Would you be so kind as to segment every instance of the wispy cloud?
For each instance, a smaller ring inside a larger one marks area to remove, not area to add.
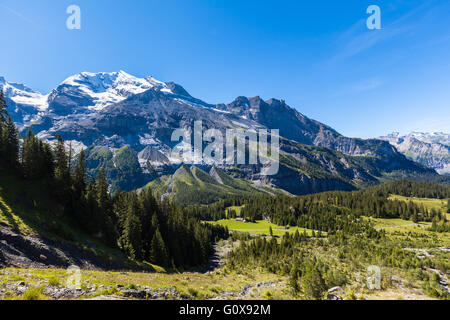
[[[370,79],[365,79],[346,85],[342,86],[341,88],[336,91],[335,96],[346,95],[352,95],[356,94],[373,90],[378,88],[384,85],[384,83],[381,79],[377,78],[368,78]]]
[[[423,18],[424,17],[428,17],[434,13],[439,11],[439,6],[433,6],[432,2],[429,2],[417,7],[402,16],[391,22],[385,23],[384,16],[382,11],[382,30],[368,30],[366,26],[366,21],[365,17],[358,21],[348,29],[339,35],[334,42],[333,45],[337,49],[334,56],[331,58],[331,62],[336,62],[340,60],[349,58],[368,50],[377,45],[388,40],[414,31],[418,26]]]
[[[31,19],[24,15],[20,12],[5,5],[0,3],[0,7],[4,8],[7,11],[17,17],[23,21],[24,21],[35,26],[39,26],[40,28],[40,25]]]
[[[362,92],[372,90],[377,88],[383,85],[383,83],[380,79],[374,78],[366,80],[365,80],[355,84],[349,88],[355,92]]]

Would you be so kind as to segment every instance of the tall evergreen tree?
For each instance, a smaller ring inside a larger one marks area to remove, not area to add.
[[[168,266],[169,261],[168,258],[168,254],[165,243],[159,230],[160,229],[157,229],[153,237],[153,239],[151,243],[151,262],[152,262],[158,265],[164,266]]]
[[[70,176],[69,161],[67,153],[65,147],[64,141],[60,135],[58,135],[54,153],[55,153],[55,180],[59,183],[61,187],[65,187],[70,186]]]
[[[55,186],[54,193],[57,198],[65,207],[66,213],[73,214],[74,209],[71,201],[72,197],[71,192],[71,177],[69,164],[70,160],[66,151],[65,147],[65,143],[61,136],[58,134],[56,144],[54,148],[55,160],[55,165],[54,176]]]
[[[6,123],[8,115],[7,109],[7,105],[5,99],[3,90],[0,90],[0,128]]]
[[[43,146],[42,142],[35,136],[30,128],[26,133],[22,147],[21,157],[22,167],[23,173],[26,179],[37,179],[42,178],[44,169],[45,171],[44,155],[42,152]]]
[[[18,168],[19,152],[19,134],[17,129],[11,117],[8,114],[3,129],[0,128],[0,152],[2,161],[7,165],[12,168]]]
[[[73,179],[72,177],[75,196],[76,198],[80,198],[83,196],[86,191],[87,185],[87,173],[88,167],[87,167],[85,151],[83,149],[79,154],[77,160],[74,170],[73,175]]]
[[[108,184],[106,170],[104,166],[99,170],[97,177],[97,199],[99,207],[100,210],[103,215],[111,217],[112,215],[112,200],[109,193],[109,186]]]
[[[101,219],[102,223],[101,233],[104,241],[110,244],[114,244],[116,237],[114,226],[117,222],[116,217],[113,212],[113,205],[111,197],[109,192],[109,188],[106,171],[105,167],[102,167],[99,172],[97,178],[97,201],[99,213],[99,218]]]
[[[142,238],[143,233],[142,226],[139,216],[140,216],[138,198],[136,192],[132,192],[129,196],[128,201],[128,208],[126,209],[126,213],[122,234],[119,240],[119,242],[122,248],[128,255],[134,259],[140,260],[144,260],[144,244]]]

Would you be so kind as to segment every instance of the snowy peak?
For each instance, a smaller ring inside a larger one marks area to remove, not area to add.
[[[415,131],[417,132],[412,132],[408,134],[403,135],[398,132],[394,132],[384,137],[380,137],[380,139],[389,141],[390,140],[395,140],[401,141],[414,139],[424,143],[438,143],[443,145],[450,146],[450,134],[442,132],[435,132],[431,133],[425,132],[419,132]]]
[[[438,173],[445,174],[450,174],[450,135],[442,132],[427,133],[421,132],[413,132],[406,135],[402,135],[398,132],[394,132],[384,137],[380,137],[379,139],[387,141],[397,148],[398,150],[410,159],[435,169]]]
[[[65,80],[59,85],[57,89],[52,92],[52,100],[57,100],[61,95],[70,100],[67,106],[76,106],[85,107],[91,110],[101,110],[109,105],[120,102],[133,95],[139,94],[153,88],[159,88],[162,92],[172,93],[168,86],[164,83],[151,77],[141,78],[135,77],[123,71],[108,73],[104,72],[98,73],[83,72],[70,77]],[[58,107],[60,103],[56,101]]]
[[[0,90],[3,90],[6,98],[8,98],[18,105],[35,108],[41,111],[45,110],[47,107],[47,100],[48,96],[35,91],[28,87],[23,84],[11,83],[6,81],[4,77],[0,77]]]

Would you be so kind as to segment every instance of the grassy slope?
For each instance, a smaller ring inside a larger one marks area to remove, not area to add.
[[[182,166],[177,170],[173,176],[164,176],[149,183],[146,187],[150,188],[157,196],[166,195],[177,204],[184,205],[189,205],[195,203],[199,203],[206,204],[216,202],[217,200],[237,196],[251,196],[256,195],[269,194],[269,191],[263,190],[257,188],[247,181],[231,177],[219,169],[215,169],[223,184],[217,181],[207,173],[200,169],[195,167]],[[271,190],[276,193],[276,190]]]
[[[419,205],[423,205],[427,209],[431,209],[433,208],[437,210],[445,210],[447,206],[447,199],[437,199],[423,198],[407,197],[396,195],[391,195],[390,200],[395,200],[404,201],[406,202],[411,201]]]
[[[254,234],[263,235],[270,235],[269,229],[272,228],[273,234],[275,236],[282,236],[286,233],[294,234],[297,230],[301,233],[305,231],[310,235],[311,231],[307,229],[296,227],[291,227],[287,228],[265,221],[256,221],[256,223],[248,223],[236,221],[235,219],[229,219],[225,220],[220,220],[214,223],[221,225],[228,228],[229,230],[234,231]]]
[[[211,273],[185,272],[168,274],[159,269],[153,273],[119,272],[92,271],[86,270],[81,270],[81,287],[83,294],[78,299],[91,298],[102,295],[122,295],[121,291],[125,289],[150,287],[154,291],[158,292],[170,289],[175,290],[181,296],[188,299],[211,299],[219,297],[223,299],[229,298],[234,299],[243,299],[244,297],[240,295],[244,286],[251,286],[255,288],[245,299],[265,299],[269,298],[282,299],[288,299],[292,298],[287,287],[287,277],[273,274],[257,269],[237,273],[231,272],[224,266]],[[6,291],[3,298],[13,299],[23,299],[23,295],[16,293],[11,285],[23,280],[28,287],[43,288],[49,287],[53,284],[61,288],[65,286],[67,279],[66,271],[61,269],[45,269],[41,270],[27,269],[5,268],[0,271],[0,289],[4,287]],[[238,244],[221,241],[221,248],[225,249],[224,254]],[[269,287],[256,288],[258,283],[274,283]],[[124,286],[118,290],[117,285]]]
[[[410,220],[394,219],[368,218],[373,222],[376,229],[382,229],[392,236],[396,237],[400,240],[407,239],[408,237],[419,238],[423,238],[425,243],[424,247],[434,247],[437,245],[439,246],[450,247],[450,233],[441,233],[431,232],[427,230],[433,224],[430,222],[426,222],[414,223]],[[426,209],[446,210],[447,200],[426,198],[421,198],[407,197],[396,195],[391,195],[389,199],[408,202],[412,201],[418,204],[423,204]],[[447,214],[447,218],[450,218],[450,214]]]
[[[228,212],[233,211],[235,211],[238,217],[239,216],[240,216],[242,209],[246,206],[244,205],[242,206],[234,206],[228,207],[226,210],[227,216],[228,218]]]
[[[46,238],[61,242],[71,242],[84,249],[93,251],[99,256],[109,260],[113,260],[117,259],[126,263],[133,264],[118,250],[110,248],[79,230],[74,222],[70,219],[62,214],[62,207],[56,205],[49,195],[49,191],[44,188],[45,182],[39,181],[33,182],[27,181],[23,181],[0,169],[0,223],[13,229],[24,235],[42,236]]]
[[[244,268],[238,272],[234,271],[230,272],[226,267],[221,267],[214,272],[207,274],[195,273],[167,274],[160,270],[156,273],[109,272],[87,271],[82,271],[82,288],[86,291],[93,289],[92,293],[85,294],[80,298],[88,298],[100,295],[120,294],[116,288],[117,283],[126,287],[147,286],[159,290],[174,288],[185,297],[195,299],[216,298],[227,292],[233,292],[238,298],[243,286],[274,281],[276,285],[269,288],[264,288],[251,294],[247,299],[262,299],[266,298],[287,299],[293,298],[287,285],[288,278],[269,273],[253,267]],[[422,284],[414,274],[417,270],[382,267],[382,290],[369,290],[365,288],[366,265],[354,260],[351,255],[342,257],[337,254],[346,248],[323,247],[316,240],[304,244],[301,250],[328,262],[334,266],[334,270],[348,279],[348,284],[344,286],[345,293],[356,293],[356,296],[367,299],[425,299],[429,297],[422,295]],[[435,265],[441,264],[448,260],[449,253],[442,252],[437,248],[450,245],[448,234],[438,234],[428,231],[423,226],[413,227],[406,226],[412,222],[398,219],[373,219],[381,226],[399,226],[398,228],[386,229],[389,242],[393,242],[401,248],[424,248],[432,255],[429,259]],[[9,268],[0,271],[0,286],[23,281],[32,286],[48,286],[50,282],[56,282],[63,286],[66,279],[65,270],[26,270]],[[229,227],[241,231],[263,234],[267,234],[270,225],[276,235],[279,231],[282,235],[286,231],[264,221],[253,224],[238,223],[229,221],[224,221]],[[402,282],[401,286],[389,279],[393,275]],[[230,250],[229,244],[224,242],[220,245]],[[11,293],[13,299],[22,298]],[[237,212],[239,207],[233,207]],[[237,246],[236,242],[230,246]]]

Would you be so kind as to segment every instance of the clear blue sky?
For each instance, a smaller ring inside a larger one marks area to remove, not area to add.
[[[288,104],[310,117],[330,125],[343,134],[356,137],[374,137],[394,131],[450,131],[450,1],[392,0],[388,1],[362,0],[331,1],[241,0],[94,0],[0,0],[0,28],[2,32],[0,54],[0,73],[9,81],[21,82],[45,94],[70,75],[84,71],[124,71],[137,76],[151,75],[162,81],[174,81],[184,86],[192,95],[211,103],[230,102],[238,95],[285,99]],[[82,30],[66,30],[66,8],[73,3],[82,9]],[[366,26],[366,8],[373,4],[381,6],[382,30],[368,30]]]

